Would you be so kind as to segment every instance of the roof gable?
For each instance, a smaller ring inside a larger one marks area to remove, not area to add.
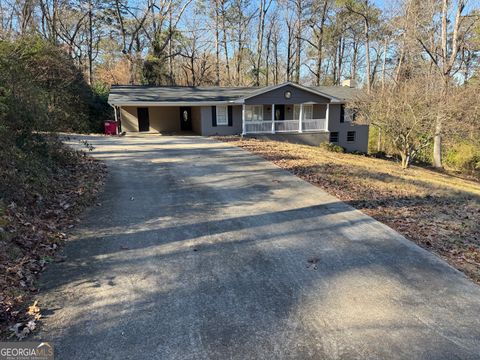
[[[242,99],[242,103],[249,104],[289,104],[312,103],[326,103],[337,102],[336,99],[324,94],[311,89],[296,85],[296,84],[287,83],[280,86],[269,87],[246,97]],[[286,94],[291,95],[288,98]]]
[[[243,98],[243,100],[247,100],[271,92],[278,92],[278,90],[283,89],[286,91],[291,91],[291,88],[296,89],[301,91],[301,94],[305,95],[307,93],[313,94],[328,99],[332,102],[337,102],[340,100],[316,88],[303,86],[302,85],[290,82],[287,82],[280,84],[261,88],[255,91]]]

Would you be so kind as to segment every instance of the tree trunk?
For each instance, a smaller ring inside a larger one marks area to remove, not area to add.
[[[278,76],[279,70],[279,59],[278,44],[278,40],[277,35],[275,35],[274,50],[274,83],[276,86],[279,82]]]
[[[442,161],[442,123],[441,121],[438,117],[436,123],[435,127],[435,131],[433,149],[433,166],[436,168],[443,168]]]
[[[228,45],[227,36],[226,21],[226,17],[225,0],[221,0],[221,6],[222,22],[223,44],[223,48],[225,56],[225,61],[227,77],[227,84],[230,85],[231,81],[230,67],[229,58]]]
[[[287,55],[286,74],[286,78],[287,82],[290,81],[291,73],[291,63],[292,43],[292,30],[290,24],[287,23],[288,31],[287,51]]]
[[[382,85],[382,90],[386,89],[385,88],[385,84],[386,68],[386,64],[387,52],[388,40],[386,36],[384,42],[384,43],[382,67],[382,77],[381,81]]]
[[[220,63],[219,65],[220,59],[220,49],[219,28],[219,17],[218,0],[216,0],[215,3],[215,57],[216,55],[215,62],[215,85],[218,86],[220,85]]]
[[[322,68],[323,56],[323,46],[324,26],[326,18],[327,8],[328,4],[328,0],[324,0],[321,17],[317,43],[317,63],[316,80],[316,84],[318,87],[321,83]]]
[[[127,55],[127,57],[129,64],[129,70],[130,74],[129,83],[130,85],[134,85],[135,83],[135,74],[136,70],[135,63],[131,54]]]
[[[270,63],[269,65],[270,60],[271,40],[271,29],[267,34],[266,56],[265,63],[265,68],[266,66],[265,73],[265,85],[268,86],[269,84],[269,79]]]
[[[377,152],[381,152],[382,150],[382,132],[381,128],[378,127],[377,138]]]
[[[358,48],[358,42],[356,38],[354,38],[353,48],[353,52],[351,64],[351,77],[354,81],[356,79],[357,71],[357,66]]]
[[[173,39],[172,16],[172,11],[173,11],[170,7],[169,12],[169,40],[168,49],[169,69],[169,79],[170,85],[175,85],[174,75],[174,71],[173,66],[174,68],[173,59]]]
[[[258,22],[257,33],[257,49],[255,65],[255,86],[260,86],[260,71],[262,54],[263,46],[263,42],[265,23],[265,16],[267,9],[266,7],[267,5],[265,0],[260,0],[259,18]]]
[[[336,84],[337,82],[336,75],[337,77],[338,59],[338,41],[336,41],[335,52],[334,56],[333,57],[332,72],[332,76],[333,84]]]
[[[365,19],[365,48],[366,64],[367,92],[370,93],[371,89],[371,71],[370,56],[370,52],[369,31],[369,23],[367,19]],[[365,2],[368,3],[368,0]]]
[[[300,82],[301,54],[301,46],[302,24],[302,19],[303,13],[302,4],[302,0],[297,0],[297,21],[296,38],[295,61],[295,82],[298,83]]]
[[[58,0],[53,0],[52,11],[52,22],[51,26],[52,32],[51,37],[52,35],[51,41],[52,39],[53,44],[57,45],[57,40],[58,32],[57,28],[58,14]]]
[[[443,77],[443,97],[444,103],[446,103],[449,95],[450,78],[452,77],[452,69],[458,54],[460,46],[459,41],[460,40],[459,33],[462,12],[465,7],[465,0],[460,0],[457,7],[453,29],[451,49],[451,53],[449,55],[448,44],[448,20],[449,0],[443,0],[442,5],[441,38],[441,53],[442,65],[440,69]],[[433,154],[433,166],[437,168],[442,168],[442,143],[443,121],[443,114],[440,112],[437,117],[435,127],[434,145]]]
[[[87,51],[88,59],[88,84],[92,86],[93,80],[93,7],[92,0],[89,0],[88,5],[89,5],[88,20],[88,47]]]
[[[406,169],[409,168],[410,162],[410,158],[408,154],[402,152],[401,155],[401,163],[402,169]]]
[[[236,67],[236,77],[235,75],[236,86],[240,86],[241,84],[241,67],[243,60],[243,53],[242,55],[243,49],[243,31],[239,29],[237,42],[237,46]]]
[[[22,14],[20,32],[21,30],[21,35],[24,35],[29,29],[31,25],[32,18],[34,9],[34,4],[32,0],[25,0],[25,1],[22,7]],[[4,17],[0,16],[2,23],[2,25],[0,29],[4,29],[3,23]],[[1,12],[1,8],[0,6],[0,10]]]
[[[341,81],[342,70],[344,53],[345,47],[345,42],[343,36],[340,36],[339,40],[339,44],[338,63],[338,68],[337,83],[335,84],[339,85]]]
[[[403,169],[407,169],[409,167],[411,160],[411,153],[410,148],[408,144],[406,139],[403,140],[402,148],[400,152],[401,158],[401,165]]]

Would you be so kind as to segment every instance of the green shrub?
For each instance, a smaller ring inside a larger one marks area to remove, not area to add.
[[[450,167],[463,172],[473,173],[480,172],[480,145],[467,142],[464,142],[453,145],[446,153],[445,160],[445,164]]]
[[[326,150],[331,152],[340,153],[344,153],[345,151],[346,150],[342,147],[338,145],[331,143],[323,143],[319,146]]]
[[[25,137],[33,131],[70,131],[81,132],[100,131],[104,120],[113,116],[111,107],[107,104],[108,88],[99,84],[95,84],[91,87],[86,83],[81,71],[75,64],[71,57],[63,49],[35,36],[18,37],[15,41],[0,40],[0,121],[10,132],[10,136]]]

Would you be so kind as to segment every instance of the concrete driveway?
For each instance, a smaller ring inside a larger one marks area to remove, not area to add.
[[[37,338],[52,341],[60,359],[480,359],[480,288],[441,260],[411,243],[389,228],[255,155],[213,140],[191,136],[165,137],[150,135],[119,138],[90,137],[89,141],[96,147],[93,155],[107,162],[109,169],[108,185],[100,200],[101,204],[90,209],[66,246],[67,262],[51,265],[42,278],[43,294],[39,305],[48,315]]]

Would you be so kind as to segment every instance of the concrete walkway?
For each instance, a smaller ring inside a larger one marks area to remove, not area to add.
[[[108,183],[98,205],[89,210],[66,246],[67,262],[51,265],[42,278],[42,297],[39,305],[48,315],[37,338],[53,342],[58,359],[417,359],[480,359],[480,288],[438,258],[406,240],[389,228],[297,178],[252,154],[216,141],[195,136],[175,137],[147,136],[119,138],[89,137],[95,148],[93,155],[105,161],[109,168]]]

